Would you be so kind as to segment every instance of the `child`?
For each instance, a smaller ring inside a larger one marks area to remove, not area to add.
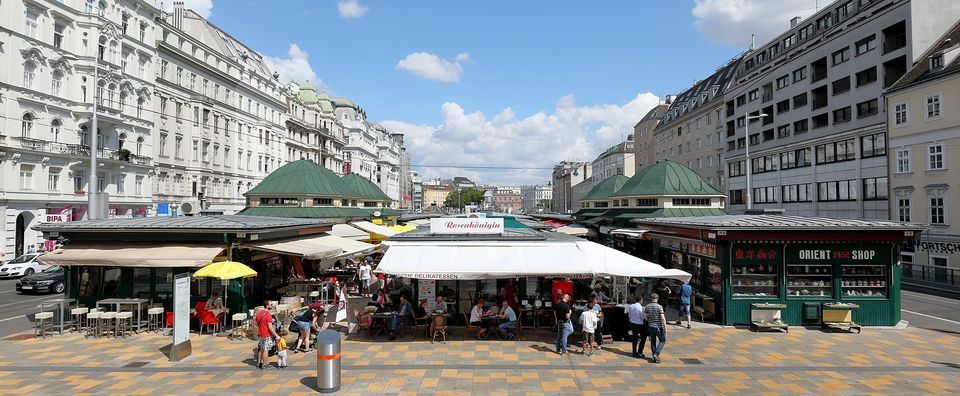
[[[279,360],[278,365],[280,369],[285,369],[287,366],[287,346],[285,338],[288,334],[288,329],[282,329],[279,333],[279,338],[276,343],[277,353]]]
[[[585,310],[580,316],[580,320],[582,324],[582,329],[584,336],[583,352],[585,355],[592,356],[593,352],[593,346],[594,336],[599,320],[595,312],[591,310]]]

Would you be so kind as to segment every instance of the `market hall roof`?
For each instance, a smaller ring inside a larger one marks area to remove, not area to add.
[[[351,173],[341,177],[341,181],[349,188],[358,195],[360,199],[370,201],[384,201],[389,202],[393,200],[381,190],[378,186],[368,179],[355,173]]]
[[[668,160],[664,160],[639,172],[625,182],[621,188],[610,196],[612,197],[655,196],[723,196],[725,195],[704,180],[693,170],[681,164]]]
[[[592,188],[580,201],[605,201],[612,195],[618,191],[629,179],[628,177],[619,174],[607,178],[601,181]]]
[[[144,217],[136,218],[89,220],[55,223],[45,223],[34,226],[35,230],[46,233],[51,232],[86,232],[109,233],[128,233],[132,232],[143,233],[213,233],[274,231],[332,225],[332,222],[318,219],[298,219],[271,217],[236,215],[215,215],[211,216]]]
[[[328,169],[309,160],[301,159],[284,165],[271,173],[252,189],[248,191],[243,195],[280,197],[287,196],[311,196],[345,198],[359,198],[358,194],[348,187],[338,176]]]
[[[670,208],[622,208],[618,209],[596,208],[590,208],[582,209],[574,215],[587,218],[596,217],[602,217],[610,219],[623,219],[628,220],[642,218],[677,217],[710,216],[723,216],[727,214],[722,210],[718,208],[674,207]]]
[[[831,231],[922,231],[922,226],[915,224],[881,220],[840,219],[821,217],[812,217],[766,214],[757,215],[734,215],[691,217],[682,217],[638,219],[633,222],[644,225],[667,225],[703,229],[772,231],[776,230],[789,231],[804,230]]]
[[[322,206],[316,206],[312,207],[248,207],[242,210],[237,214],[241,215],[255,217],[264,216],[290,218],[361,218],[366,219],[374,217],[374,212],[380,212],[382,216],[396,216],[400,214],[397,210],[386,208],[373,208]]]

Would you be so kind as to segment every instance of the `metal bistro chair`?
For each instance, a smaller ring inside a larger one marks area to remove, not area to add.
[[[133,312],[129,311],[123,311],[115,314],[115,328],[114,333],[116,337],[123,337],[125,338],[132,333],[133,327],[132,319],[133,317]]]
[[[108,311],[110,312],[102,312],[99,316],[97,327],[97,333],[98,337],[102,337],[110,335],[116,335],[114,326],[114,321],[116,318],[117,312]]]
[[[165,311],[163,307],[156,307],[147,309],[148,319],[148,331],[154,332],[158,332],[162,329],[163,325],[162,320]]]
[[[52,334],[54,329],[53,325],[53,321],[54,313],[52,312],[46,311],[37,313],[34,318],[35,330],[35,338],[38,337],[43,338],[47,336],[49,329],[49,333],[52,337]]]
[[[232,331],[230,334],[230,339],[242,339],[246,336],[247,318],[248,318],[247,313],[240,312],[232,315]]]
[[[73,330],[79,333],[85,329],[85,325],[87,320],[86,317],[90,310],[85,307],[79,307],[77,308],[71,309],[71,317],[72,321],[71,326]]]
[[[93,309],[88,312],[86,316],[86,324],[85,326],[86,332],[85,336],[88,337],[92,336],[95,337],[99,337],[99,321],[102,314],[99,310]]]

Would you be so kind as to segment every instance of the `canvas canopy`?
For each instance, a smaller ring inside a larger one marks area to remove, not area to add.
[[[537,242],[504,241],[476,242],[461,241],[445,242],[403,242],[385,241],[388,248],[376,271],[387,274],[414,279],[467,280],[549,276],[554,277],[587,278],[598,276],[619,276],[665,278],[689,281],[691,275],[680,270],[666,269],[659,265],[589,241]]]
[[[389,229],[389,228],[366,221],[356,221],[349,224],[359,229],[367,232],[371,234],[379,235],[385,237],[391,237],[397,234],[397,232]]]
[[[319,234],[310,236],[290,238],[278,240],[261,241],[244,243],[242,247],[278,253],[292,254],[308,259],[322,259],[347,254],[357,253],[374,248],[375,245],[364,243],[326,234]]]
[[[370,237],[369,233],[347,224],[336,224],[332,226],[332,229],[328,233],[332,235],[356,241],[358,241],[371,238]]]
[[[570,225],[558,227],[555,232],[558,232],[573,236],[581,236],[589,234],[589,230],[581,225],[577,224],[570,224]]]
[[[104,266],[154,268],[199,268],[209,263],[224,250],[225,246],[213,244],[141,244],[125,243],[72,243],[66,246],[43,255],[38,258],[39,263],[49,265],[76,266]]]

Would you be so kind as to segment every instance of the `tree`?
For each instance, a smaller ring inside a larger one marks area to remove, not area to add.
[[[463,210],[466,205],[475,204],[480,204],[483,200],[484,191],[473,187],[469,187],[455,190],[448,195],[444,203],[447,208],[456,208]]]

